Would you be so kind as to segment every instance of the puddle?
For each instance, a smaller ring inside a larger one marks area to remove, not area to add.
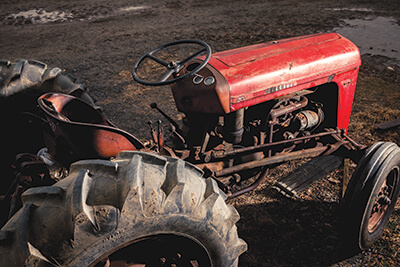
[[[49,12],[43,9],[34,9],[26,11],[25,11],[13,14],[11,14],[5,18],[7,21],[20,20],[25,22],[25,24],[31,23],[35,24],[37,23],[60,22],[70,20],[74,17],[73,16],[71,12],[59,11],[55,11]]]
[[[342,35],[354,42],[359,48],[361,53],[364,54],[380,55],[396,59],[400,61],[400,27],[393,18],[381,17],[377,17],[372,19],[364,19],[344,20],[346,24],[345,26],[332,30]]]
[[[136,12],[146,9],[151,8],[148,6],[131,6],[127,7],[111,10],[103,8],[103,9],[82,10],[66,11],[47,11],[43,8],[29,10],[11,14],[5,17],[3,23],[10,25],[39,24],[72,21],[79,21],[92,20],[100,18],[105,18],[113,16],[117,16],[121,13]]]
[[[327,8],[324,10],[335,11],[345,11],[362,12],[372,12],[373,10],[374,9],[364,8]]]

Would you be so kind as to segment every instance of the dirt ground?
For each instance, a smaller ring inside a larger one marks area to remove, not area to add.
[[[168,87],[144,87],[133,82],[130,72],[135,61],[145,52],[163,43],[181,39],[198,39],[209,43],[214,51],[218,51],[284,38],[320,32],[330,32],[345,24],[345,20],[379,16],[390,17],[400,24],[400,2],[396,0],[355,0],[351,1],[285,0],[280,1],[236,0],[213,1],[173,0],[164,1],[156,0],[115,0],[58,1],[52,0],[1,0],[0,5],[0,59],[35,59],[62,68],[84,82],[103,108],[106,117],[142,140],[148,140],[150,136],[145,121],[162,119],[159,114],[150,109],[149,104],[155,102],[172,116],[179,118]],[[400,265],[400,210],[396,211],[383,238],[368,251],[351,258],[345,258],[337,232],[340,185],[335,183],[342,171],[338,170],[318,182],[302,195],[303,201],[290,200],[270,189],[270,184],[284,175],[296,162],[277,170],[262,187],[232,202],[242,216],[238,224],[239,234],[249,244],[249,250],[240,257],[240,266],[391,266]],[[364,54],[360,72],[349,132],[356,140],[368,144],[381,140],[400,143],[399,128],[379,133],[373,129],[375,123],[400,117],[400,63],[387,57]]]

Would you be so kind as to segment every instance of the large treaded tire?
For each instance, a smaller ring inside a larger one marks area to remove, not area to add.
[[[343,200],[342,205],[341,232],[344,243],[346,249],[349,254],[357,253],[370,247],[376,241],[380,238],[388,222],[397,200],[400,190],[400,149],[396,144],[388,142],[378,142],[369,148],[361,159],[356,169],[353,174]]]
[[[150,236],[170,235],[187,238],[197,244],[205,250],[213,266],[238,266],[238,258],[247,248],[246,243],[238,237],[235,223],[240,219],[237,211],[231,206],[226,205],[225,196],[217,186],[215,180],[201,178],[202,172],[192,165],[181,160],[163,157],[141,152],[121,152],[115,160],[84,160],[71,165],[69,176],[52,186],[32,188],[23,194],[23,208],[14,215],[0,231],[0,266],[94,266],[118,250]]]

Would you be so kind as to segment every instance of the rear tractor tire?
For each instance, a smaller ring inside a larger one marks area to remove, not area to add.
[[[395,206],[400,190],[400,149],[396,144],[388,142],[387,143],[379,142],[369,148],[361,159],[351,179],[343,200],[342,211],[342,232],[345,245],[349,253],[355,253],[368,248],[376,241],[380,238],[389,220],[391,214]]]
[[[84,160],[71,165],[69,176],[52,186],[31,188],[23,194],[23,207],[7,223],[0,232],[0,266],[167,266],[238,266],[238,258],[247,248],[246,243],[238,237],[235,223],[240,219],[237,211],[231,206],[226,205],[225,196],[217,186],[215,180],[202,178],[202,172],[192,165],[181,160],[163,157],[141,152],[122,152],[113,160]]]

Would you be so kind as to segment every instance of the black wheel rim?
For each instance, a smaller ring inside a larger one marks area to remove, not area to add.
[[[399,172],[398,168],[393,168],[387,176],[383,182],[372,207],[371,214],[368,223],[368,231],[371,233],[375,231],[379,226],[382,222],[386,215],[389,207],[393,200],[395,188],[398,186],[399,176]]]

